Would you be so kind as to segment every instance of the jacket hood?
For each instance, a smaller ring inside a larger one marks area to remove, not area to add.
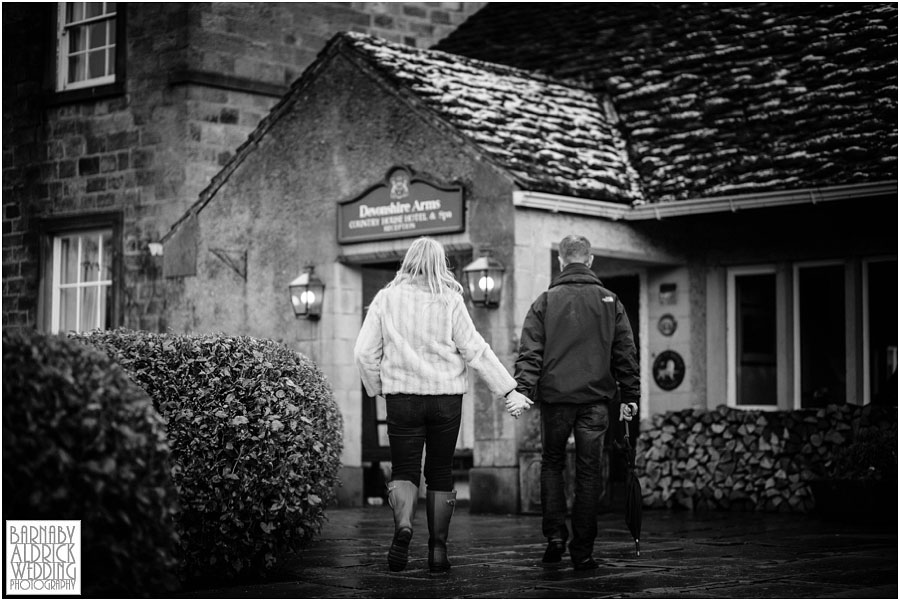
[[[557,278],[551,283],[550,288],[566,284],[593,284],[598,286],[602,286],[602,282],[599,278],[590,268],[583,264],[579,263],[574,263],[566,266]]]

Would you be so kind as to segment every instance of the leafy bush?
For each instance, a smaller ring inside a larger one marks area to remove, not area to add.
[[[171,483],[164,424],[145,392],[136,386],[121,369],[101,353],[59,336],[45,336],[32,332],[3,332],[3,518],[8,519],[81,520],[83,589],[85,596],[153,596],[175,588],[177,538],[174,531],[175,491]]]
[[[894,428],[873,426],[860,431],[854,441],[848,445],[837,450],[833,461],[828,473],[830,477],[841,480],[892,480],[896,481],[898,465],[898,444],[896,422]]]
[[[322,527],[325,506],[333,494],[342,446],[342,420],[325,377],[311,360],[279,343],[246,337],[167,335],[121,330],[92,333],[82,339],[106,351],[149,393],[168,424],[168,436],[172,450],[173,479],[179,491],[181,512],[177,519],[182,545],[184,577],[190,579],[212,574],[218,577],[266,573],[284,553],[297,551]]]

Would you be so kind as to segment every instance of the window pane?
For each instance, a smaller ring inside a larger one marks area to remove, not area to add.
[[[110,45],[114,45],[116,41],[116,24],[114,20],[110,20],[106,22],[107,28],[107,36]]]
[[[69,53],[73,53],[86,50],[86,46],[85,27],[75,27],[70,29],[68,33],[69,39]]]
[[[81,282],[93,282],[99,280],[99,236],[95,234],[91,235],[86,235],[82,237],[82,248],[81,269],[82,271]]]
[[[842,264],[833,266],[801,267],[798,271],[799,296],[800,364],[801,403],[802,408],[824,407],[829,404],[842,403],[846,401],[846,372],[844,270]]]
[[[100,23],[93,24],[88,27],[88,34],[89,48],[98,48],[106,45],[107,22],[102,22]]]
[[[76,329],[76,310],[77,295],[79,291],[76,287],[60,290],[60,332],[67,332]]]
[[[735,277],[737,325],[736,339],[737,349],[737,405],[777,405],[776,373],[776,327],[775,274],[757,274]]]
[[[104,329],[110,329],[114,327],[112,323],[112,314],[109,309],[112,305],[112,285],[105,285],[103,288],[103,300],[100,309],[100,327]]]
[[[88,79],[92,79],[102,77],[106,75],[106,54],[105,50],[89,52],[89,70]]]
[[[90,286],[81,289],[82,294],[80,328],[80,331],[89,331],[98,328],[98,287],[94,286]]]
[[[111,281],[113,273],[112,269],[113,265],[112,234],[111,232],[104,232],[101,236],[102,240],[101,273],[101,279]]]
[[[78,263],[78,248],[77,239],[69,238],[61,238],[60,243],[61,283],[65,284],[77,282],[78,268],[77,261]]]
[[[898,310],[898,262],[894,260],[873,262],[867,265],[868,299],[868,326],[870,400],[873,404],[897,406],[898,398]]]
[[[390,440],[388,434],[387,428],[387,424],[378,424],[377,427],[378,441],[378,445],[384,447],[390,446]]]
[[[107,2],[106,5],[106,14],[112,14],[116,12],[116,4],[118,3],[112,2]]]
[[[85,68],[86,64],[85,55],[70,56],[68,66],[68,83],[85,80]]]
[[[83,3],[79,2],[66,3],[66,23],[70,23],[80,21],[84,18]]]
[[[91,18],[99,16],[103,14],[103,2],[89,2],[85,3],[86,7],[86,18]]]

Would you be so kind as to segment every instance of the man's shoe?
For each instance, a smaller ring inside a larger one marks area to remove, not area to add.
[[[596,561],[591,557],[589,557],[584,559],[577,562],[573,562],[573,566],[576,571],[584,571],[596,569],[599,567]]]
[[[551,539],[548,543],[542,561],[545,563],[557,563],[561,561],[562,556],[565,552],[566,547],[565,545],[565,541],[558,539]]]

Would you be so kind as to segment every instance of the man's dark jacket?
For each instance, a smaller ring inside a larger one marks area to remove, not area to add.
[[[580,403],[607,402],[615,398],[618,383],[623,403],[640,401],[640,376],[632,330],[623,306],[615,294],[602,286],[600,279],[584,264],[574,263],[566,266],[550,287],[535,300],[526,316],[521,336],[519,353],[515,366],[515,377],[519,392],[534,400],[546,403]]]

